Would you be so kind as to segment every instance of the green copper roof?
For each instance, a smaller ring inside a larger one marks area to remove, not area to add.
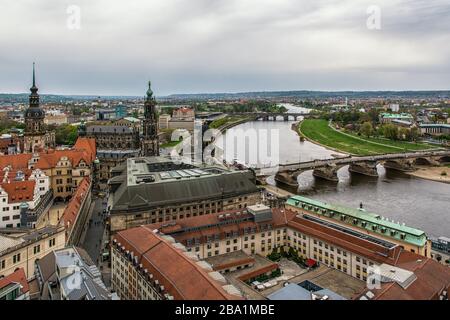
[[[380,113],[381,117],[386,118],[413,118],[411,114],[407,113],[396,114],[386,113]]]
[[[356,226],[370,231],[375,233],[419,246],[423,246],[427,240],[425,232],[417,229],[386,220],[381,216],[377,214],[371,213],[361,210],[330,204],[307,198],[300,196],[293,196],[287,200],[287,204],[291,206],[296,207],[335,219],[340,220],[343,215],[350,218],[343,221],[347,224]],[[330,212],[335,213],[330,217]],[[394,234],[390,232],[394,230]]]

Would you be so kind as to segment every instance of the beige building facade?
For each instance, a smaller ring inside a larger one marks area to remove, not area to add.
[[[54,250],[62,249],[65,245],[65,231],[64,227],[46,227],[39,230],[34,230],[28,233],[19,235],[12,233],[7,235],[5,234],[0,234],[0,276],[6,276],[13,273],[19,268],[23,268],[28,279],[34,277],[35,266],[35,262]]]

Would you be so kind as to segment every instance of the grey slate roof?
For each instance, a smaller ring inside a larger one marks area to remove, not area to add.
[[[129,186],[124,181],[120,186],[113,194],[113,204],[111,212],[113,214],[118,211],[138,211],[147,209],[150,207],[155,207],[172,204],[185,203],[190,203],[210,199],[218,199],[241,195],[256,193],[258,189],[253,181],[253,174],[248,171],[237,171],[222,174],[210,175],[192,179],[166,181],[157,183],[145,183]]]

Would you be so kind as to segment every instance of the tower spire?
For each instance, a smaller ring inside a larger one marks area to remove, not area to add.
[[[33,87],[35,87],[35,62],[33,62]]]
[[[35,78],[35,62],[33,62],[33,70],[32,74],[34,75],[32,75],[33,81],[32,79],[33,84],[32,82],[32,87],[30,89],[31,93],[35,95],[37,95],[38,88],[36,87]]]

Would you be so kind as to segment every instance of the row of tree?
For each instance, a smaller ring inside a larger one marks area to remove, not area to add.
[[[382,136],[388,139],[393,140],[398,140],[417,141],[420,135],[420,131],[417,127],[409,128],[399,127],[392,124],[386,124],[379,126],[376,130],[373,126],[371,122],[364,122],[359,129],[359,134],[367,137],[376,136]]]

